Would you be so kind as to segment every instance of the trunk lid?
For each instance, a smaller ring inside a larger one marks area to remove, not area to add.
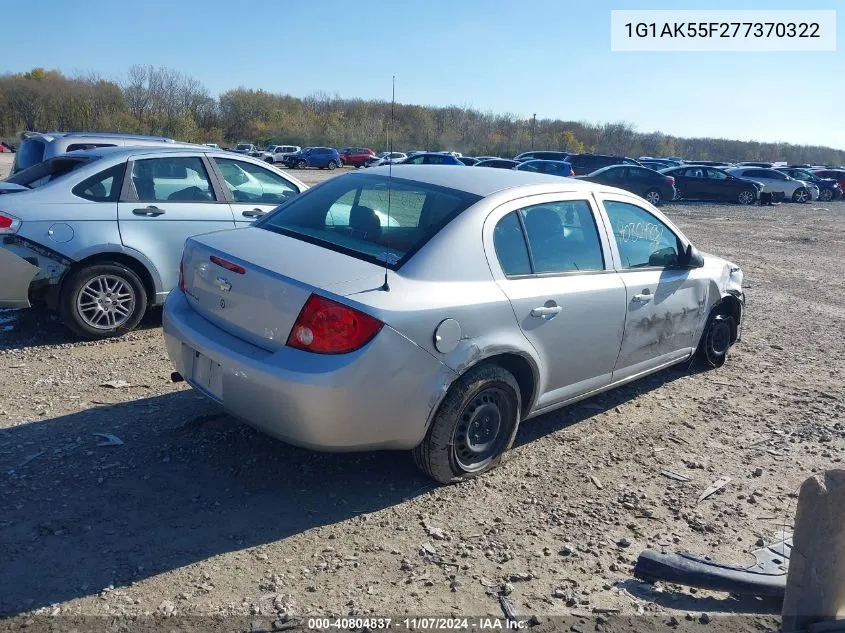
[[[183,263],[185,293],[192,308],[226,332],[273,352],[284,346],[299,312],[312,292],[327,295],[343,296],[380,287],[384,278],[384,268],[310,243],[255,227],[249,227],[192,237],[186,242]]]

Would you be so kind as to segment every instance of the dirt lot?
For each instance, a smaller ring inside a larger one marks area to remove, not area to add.
[[[678,548],[744,563],[759,538],[774,539],[793,516],[797,486],[814,471],[841,465],[845,439],[845,307],[843,202],[758,208],[694,204],[670,206],[665,209],[703,250],[724,255],[743,266],[749,304],[743,339],[723,369],[707,372],[677,368],[523,425],[511,457],[495,473],[452,487],[434,487],[403,453],[317,454],[274,441],[231,419],[182,384],[172,384],[157,314],[147,318],[143,329],[120,340],[101,343],[78,342],[46,314],[0,312],[0,611],[10,628],[51,617],[146,615],[241,617],[291,623],[311,615],[503,615],[498,595],[505,594],[520,617],[540,616],[541,628],[561,625],[545,616],[574,614],[573,630],[666,630],[674,616],[681,630],[763,630],[777,627],[778,604],[633,580],[630,568],[643,547]],[[732,479],[722,491],[697,504],[698,495],[721,475]],[[122,444],[103,446],[97,433],[114,434]],[[669,469],[690,479],[683,483],[663,475]],[[601,609],[620,610],[607,626]],[[115,379],[129,383],[120,389],[102,386]],[[326,174],[307,171],[311,182]]]
[[[6,178],[11,170],[12,165],[14,161],[14,154],[5,152],[0,154],[0,180]]]

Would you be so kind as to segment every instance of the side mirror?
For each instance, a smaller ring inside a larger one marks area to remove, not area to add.
[[[690,243],[680,259],[680,266],[687,268],[699,268],[704,266],[704,256]]]

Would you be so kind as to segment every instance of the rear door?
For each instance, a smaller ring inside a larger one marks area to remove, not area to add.
[[[536,351],[540,360],[541,383],[537,406],[542,409],[610,384],[621,341],[625,318],[626,291],[620,277],[612,269],[605,235],[596,221],[595,202],[586,194],[551,194],[512,201],[496,209],[486,220],[484,231],[485,248],[494,278],[510,301],[519,327]]]
[[[702,166],[697,166],[693,167],[687,167],[684,172],[684,176],[681,187],[683,197],[698,199],[711,199],[712,193],[708,186],[708,182],[706,178],[706,168]]]
[[[626,287],[626,317],[623,338],[613,374],[613,381],[623,380],[686,358],[695,350],[699,328],[705,317],[709,281],[703,269],[682,269],[677,266],[678,256],[686,246],[673,227],[658,217],[643,204],[626,197],[609,194],[600,194],[610,234],[616,268]]]
[[[236,226],[246,226],[300,192],[299,187],[273,170],[243,160],[214,156],[212,160],[227,199],[230,203]]]
[[[712,168],[705,169],[706,180],[704,186],[710,194],[710,199],[729,200],[733,201],[739,193],[741,188],[737,182],[730,179],[727,174],[718,169]]]
[[[158,270],[164,291],[169,291],[178,282],[178,268],[185,240],[194,235],[231,228],[235,226],[231,209],[215,179],[210,177],[210,166],[202,154],[180,154],[152,157],[136,156],[130,162],[128,168],[129,178],[125,179],[118,208],[118,224],[122,241],[125,246],[141,252],[151,260]]]

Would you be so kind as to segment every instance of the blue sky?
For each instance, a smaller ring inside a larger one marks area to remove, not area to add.
[[[628,120],[640,131],[659,131],[682,136],[704,136],[845,146],[845,54],[841,52],[771,53],[632,53],[610,52],[610,9],[837,9],[842,0],[817,1],[806,7],[793,1],[676,1],[456,0],[388,0],[297,2],[278,0],[150,0],[128,4],[106,0],[28,0],[3,6],[3,39],[0,72],[16,72],[39,66],[67,71],[93,71],[119,81],[132,63],[164,65],[196,77],[214,94],[239,86],[303,96],[321,90],[346,97],[390,98],[390,75],[397,75],[397,100],[406,103],[471,106],[487,111],[596,122]],[[38,37],[24,24],[47,24],[48,36]],[[844,41],[841,11],[836,40]]]

